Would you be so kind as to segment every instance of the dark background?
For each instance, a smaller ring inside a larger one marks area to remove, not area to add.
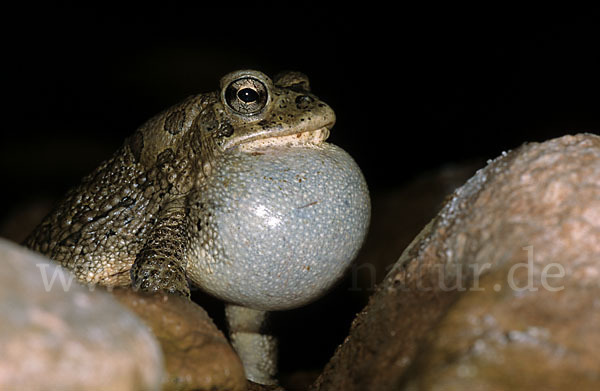
[[[39,199],[53,200],[109,156],[135,128],[154,114],[191,94],[217,89],[220,76],[240,68],[255,68],[271,75],[285,69],[299,70],[310,76],[313,92],[334,107],[338,118],[330,140],[347,150],[362,168],[374,194],[396,188],[426,172],[451,163],[493,158],[528,141],[542,141],[569,133],[600,132],[600,16],[597,11],[450,8],[430,5],[423,8],[328,8],[307,2],[303,9],[284,9],[279,6],[231,9],[168,7],[139,10],[50,7],[6,11],[3,35],[4,93],[2,142],[0,149],[3,206],[1,220]],[[289,357],[305,354],[295,368],[314,368],[323,364],[343,339],[353,314],[362,307],[354,305],[339,324],[329,327],[327,336],[336,335],[311,347],[309,337],[299,338],[304,353],[285,352]],[[302,325],[302,319],[315,320],[302,312],[294,314],[294,332],[319,333],[320,325]],[[313,311],[335,311],[325,301]]]
[[[527,141],[541,141],[564,134],[600,130],[600,32],[599,13],[591,11],[569,12],[562,10],[549,16],[540,11],[456,8],[398,9],[359,8],[348,10],[326,9],[315,4],[298,10],[271,7],[248,9],[158,8],[141,13],[123,10],[58,8],[22,10],[4,15],[12,27],[4,33],[5,97],[1,168],[25,193],[54,190],[75,181],[112,152],[133,130],[152,115],[191,94],[217,89],[220,76],[239,68],[255,68],[271,74],[288,69],[302,70],[310,77],[313,91],[336,110],[338,121],[331,138],[356,158],[372,187],[393,187],[425,170],[474,157],[492,158]],[[62,184],[51,177],[61,170]],[[11,185],[3,195],[10,198]]]

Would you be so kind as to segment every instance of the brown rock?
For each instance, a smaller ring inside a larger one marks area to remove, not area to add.
[[[242,363],[230,346],[226,338],[216,327],[205,311],[193,302],[175,295],[142,293],[124,289],[115,289],[113,293],[119,301],[140,316],[152,330],[163,350],[167,372],[167,379],[164,385],[164,390],[246,390],[246,381]]]
[[[457,190],[438,215],[417,237],[406,250],[354,322],[349,336],[313,386],[314,390],[352,390],[431,389],[435,388],[495,390],[506,389],[597,389],[600,385],[600,308],[598,304],[600,267],[600,137],[584,134],[564,137],[539,144],[528,144],[493,161]]]
[[[371,222],[365,243],[350,271],[351,277],[351,285],[350,290],[363,294],[370,294],[375,291],[376,284],[382,281],[386,274],[393,266],[402,252],[427,223],[438,214],[444,203],[445,198],[475,173],[482,163],[482,161],[448,165],[439,170],[426,173],[398,188],[388,191],[372,194],[372,211]],[[367,295],[364,302],[368,300]]]
[[[160,390],[164,371],[162,357],[158,344],[145,325],[135,316],[120,305],[108,294],[100,290],[92,291],[76,283],[73,275],[41,256],[6,240],[0,238],[0,352],[0,390],[40,390],[45,389],[68,390],[93,389],[128,390]]]

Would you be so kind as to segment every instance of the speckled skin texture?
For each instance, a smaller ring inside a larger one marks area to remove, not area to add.
[[[299,72],[282,73],[272,80],[260,72],[243,70],[231,73],[222,78],[220,91],[193,96],[158,115],[139,128],[110,159],[104,162],[65,197],[26,240],[27,246],[47,255],[72,270],[81,281],[111,286],[133,286],[150,291],[164,290],[189,297],[188,280],[230,302],[259,309],[279,309],[297,306],[317,297],[340,276],[362,243],[369,220],[369,198],[363,177],[353,160],[342,150],[324,142],[336,119],[332,109],[309,92],[309,80]]]

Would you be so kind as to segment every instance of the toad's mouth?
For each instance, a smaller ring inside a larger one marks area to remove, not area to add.
[[[319,145],[329,137],[330,131],[328,125],[317,129],[304,131],[291,134],[276,135],[269,137],[247,140],[239,144],[237,147],[240,151],[247,152],[255,152],[257,151],[271,148],[284,146],[289,147],[311,145]]]

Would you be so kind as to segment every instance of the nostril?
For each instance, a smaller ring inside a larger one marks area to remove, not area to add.
[[[295,102],[298,109],[305,109],[309,107],[309,106],[314,100],[313,98],[307,95],[300,95],[296,97]]]

